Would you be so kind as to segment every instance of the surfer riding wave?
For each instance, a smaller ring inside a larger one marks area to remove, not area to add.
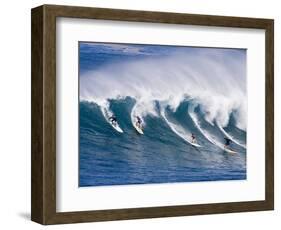
[[[114,115],[110,117],[109,116],[109,121],[110,121],[112,125],[116,125],[117,123],[117,119]]]
[[[137,119],[136,124],[136,126],[141,129],[142,129],[142,119],[138,116],[136,116],[136,121]]]

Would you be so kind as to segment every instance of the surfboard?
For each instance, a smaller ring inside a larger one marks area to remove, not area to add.
[[[225,148],[224,147],[224,151],[229,153],[233,153],[234,154],[238,152]]]
[[[121,133],[123,133],[123,131],[120,127],[117,122],[113,123],[114,122],[109,122],[113,128],[117,131]]]
[[[142,129],[138,126],[137,127],[136,123],[137,122],[133,123],[133,125],[136,130],[139,134],[144,134]]]
[[[196,147],[202,147],[202,146],[196,143],[192,143],[190,144]]]
[[[109,118],[113,115],[113,113],[109,113],[108,109],[104,108],[106,107],[101,107],[101,110],[104,117],[111,126],[118,132],[123,133],[123,131],[120,127],[117,121],[115,122],[111,122]]]

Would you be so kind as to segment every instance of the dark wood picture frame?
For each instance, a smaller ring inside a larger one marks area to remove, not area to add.
[[[82,7],[46,5],[32,9],[32,130],[32,154],[31,161],[32,165],[31,192],[31,220],[43,224],[56,224],[82,222],[119,220],[193,215],[268,210],[274,210],[274,76],[273,72],[274,66],[274,21],[269,19],[216,16],[171,13],[136,11]],[[56,17],[64,17],[142,22],[196,25],[228,27],[249,28],[264,29],[266,38],[265,72],[266,84],[266,129],[265,174],[266,179],[265,188],[265,201],[257,201],[191,205],[123,209],[113,210],[66,212],[56,212],[56,21]]]

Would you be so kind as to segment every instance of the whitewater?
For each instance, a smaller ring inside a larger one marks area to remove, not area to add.
[[[246,67],[245,60],[215,49],[207,52],[187,53],[174,53],[170,55],[161,57],[150,57],[134,60],[129,60],[111,63],[96,69],[84,72],[79,78],[80,84],[80,173],[79,186],[86,186],[180,182],[205,181],[246,179],[246,150],[247,116]],[[134,128],[135,116],[141,117],[144,135],[139,135]],[[237,152],[234,156],[224,151],[224,137],[232,140],[231,148]],[[116,132],[110,124],[109,120],[110,116],[115,116],[123,133]],[[192,145],[192,133],[196,138],[196,142],[200,147]]]

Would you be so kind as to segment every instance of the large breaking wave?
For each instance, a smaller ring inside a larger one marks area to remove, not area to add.
[[[245,64],[245,60],[241,59],[236,59],[229,55],[223,55],[223,58],[214,51],[206,54],[194,53],[188,55],[176,54],[161,58],[147,58],[142,60],[122,62],[115,64],[108,65],[104,68],[84,73],[80,78],[80,100],[94,103],[101,107],[102,111],[106,110],[108,114],[114,114],[110,108],[110,100],[121,100],[128,97],[134,99],[134,105],[130,112],[131,119],[138,114],[145,121],[147,115],[158,117],[162,117],[174,133],[184,139],[190,141],[191,132],[189,127],[183,127],[181,122],[173,122],[167,114],[167,110],[174,114],[183,103],[188,102],[189,105],[185,112],[185,119],[191,119],[196,129],[209,142],[223,149],[223,141],[218,136],[231,138],[236,145],[245,148],[245,144],[239,142],[239,137],[236,137],[226,131],[232,117],[232,124],[242,132],[246,132],[247,122],[247,112]]]
[[[212,49],[208,52],[175,53],[171,55],[162,57],[150,55],[144,58],[128,61],[121,58],[118,63],[104,65],[87,72],[80,72],[80,111],[79,126],[80,134],[79,149],[80,153],[79,160],[80,169],[79,186],[180,182],[246,179],[246,138],[247,128],[246,71],[246,60],[240,56],[236,58],[234,49],[229,56],[227,50]],[[134,128],[135,116],[142,117],[144,135],[139,135]],[[229,154],[224,151],[224,137],[229,137],[232,141],[231,147],[237,154]],[[115,129],[110,123],[109,118],[114,115],[117,119],[121,132]],[[192,134],[196,136],[196,140],[200,147],[195,147],[192,143]]]

